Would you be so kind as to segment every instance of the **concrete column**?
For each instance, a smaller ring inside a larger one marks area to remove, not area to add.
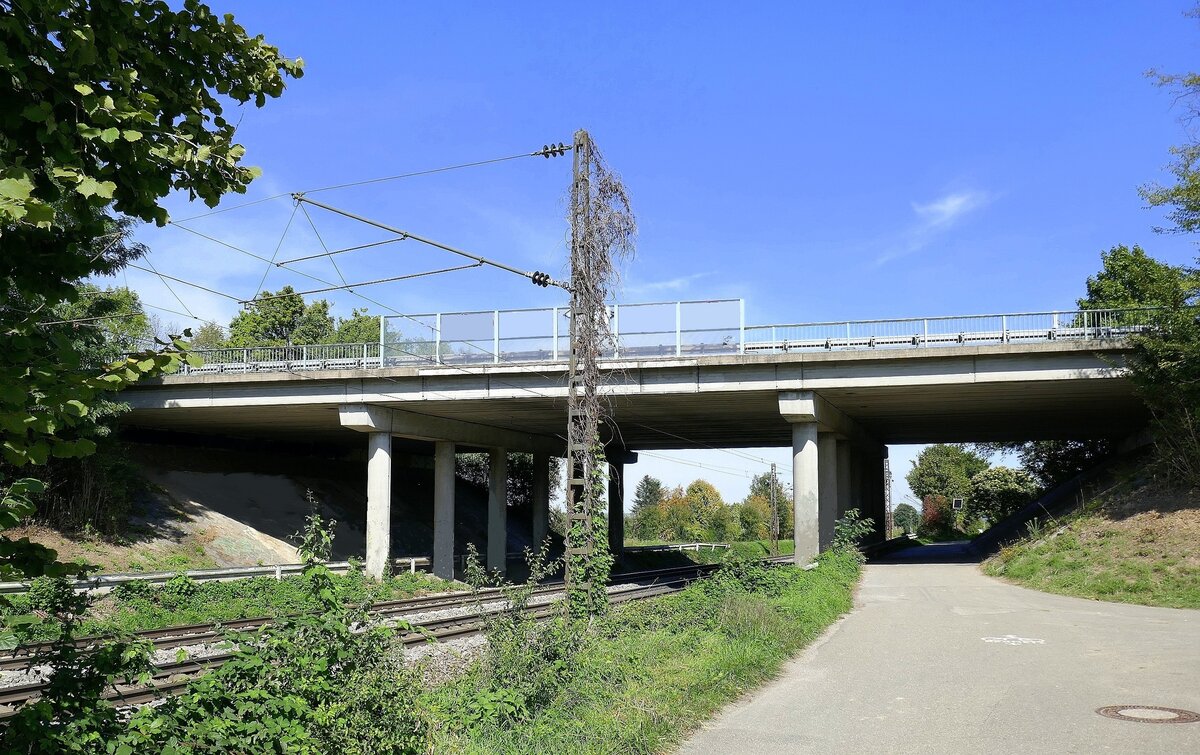
[[[823,551],[832,544],[834,536],[834,527],[837,516],[838,498],[837,438],[833,433],[823,432],[818,435],[818,457],[819,462],[818,481],[818,506],[819,510],[818,539],[819,548]]]
[[[455,447],[453,442],[438,440],[435,444],[434,465],[434,523],[433,574],[444,579],[454,579],[455,510]]]
[[[366,544],[365,568],[367,575],[375,579],[382,579],[390,557],[392,446],[392,434],[385,432],[371,432],[368,437]]]
[[[851,461],[853,449],[849,440],[839,439],[836,447],[837,459],[837,518],[843,517],[848,510],[853,507],[851,501],[851,486],[852,472]]]
[[[531,521],[532,519],[532,547],[535,551],[541,547],[547,535],[550,495],[549,474],[550,456],[543,453],[533,453],[533,480]]]
[[[867,468],[864,462],[864,454],[861,448],[852,445],[850,452],[850,486],[849,509],[858,509],[861,515],[865,509],[864,502],[864,477]]]
[[[806,565],[819,552],[819,507],[818,502],[819,474],[818,430],[816,422],[794,422],[792,426],[794,534],[795,550],[794,560],[797,565]]]
[[[624,527],[624,493],[623,489],[624,477],[624,461],[609,460],[608,469],[608,538],[610,551],[618,560],[623,556],[625,532]]]
[[[487,569],[506,573],[507,497],[507,456],[506,449],[493,447],[490,451],[488,515]]]

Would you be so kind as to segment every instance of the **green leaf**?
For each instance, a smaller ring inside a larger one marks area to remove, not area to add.
[[[94,93],[93,87],[83,83],[79,83],[74,85],[74,89],[81,94],[86,95],[90,95]]]
[[[76,191],[84,197],[88,197],[97,196],[108,199],[112,198],[116,187],[115,183],[110,181],[99,181],[89,176],[84,176],[76,187]]]
[[[122,137],[128,142],[135,142],[141,139],[143,135],[140,131],[129,129],[122,131]]]
[[[110,127],[102,131],[100,135],[101,140],[107,143],[113,143],[120,135],[120,130],[114,127]]]
[[[0,198],[9,199],[23,202],[29,199],[34,188],[32,180],[27,176],[15,176],[13,177],[0,178]]]

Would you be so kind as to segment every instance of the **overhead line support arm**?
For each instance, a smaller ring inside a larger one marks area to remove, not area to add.
[[[554,285],[570,292],[570,284],[551,278],[546,274],[535,271],[527,271],[441,243],[365,217],[332,206],[309,198],[300,192],[292,195],[297,203],[303,202],[328,211],[443,250],[475,261],[480,264],[494,267],[520,276],[540,285]]]

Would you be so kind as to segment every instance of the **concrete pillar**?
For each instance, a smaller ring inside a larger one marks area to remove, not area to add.
[[[506,573],[507,497],[507,454],[504,448],[491,448],[490,452],[488,514],[487,569]]]
[[[623,555],[625,534],[624,523],[624,465],[623,461],[610,460],[608,467],[608,539],[610,552],[619,560]]]
[[[544,542],[548,532],[548,520],[550,495],[549,474],[550,456],[544,453],[533,453],[533,478],[531,519],[532,523],[532,547],[535,551],[541,547]]]
[[[434,521],[433,574],[444,579],[454,579],[455,512],[455,447],[453,442],[438,440],[435,444],[434,465]]]
[[[850,452],[850,486],[849,509],[858,509],[861,515],[864,511],[864,492],[865,488],[864,479],[866,472],[866,466],[864,462],[864,455],[862,449],[856,446],[852,446]]]
[[[794,534],[795,551],[794,560],[797,565],[806,565],[819,552],[819,507],[818,503],[819,475],[818,431],[816,422],[794,422],[792,426]]]
[[[853,449],[849,440],[839,439],[836,444],[837,464],[837,518],[843,517],[848,510],[853,507],[851,501],[851,492],[852,466],[851,461]]]
[[[367,575],[375,579],[382,579],[390,557],[392,446],[392,434],[385,432],[371,432],[368,437],[366,544],[365,568]]]
[[[832,544],[834,536],[834,527],[837,516],[838,496],[837,439],[833,433],[823,432],[818,434],[818,507],[819,511],[818,534],[818,544],[821,551],[825,550]]]

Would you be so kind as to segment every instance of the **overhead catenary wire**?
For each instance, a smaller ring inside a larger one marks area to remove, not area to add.
[[[270,270],[276,259],[293,221],[299,205],[294,206],[273,253],[263,274],[257,287],[253,298],[257,296],[262,290]]]
[[[290,264],[321,258],[374,247],[395,243],[405,240],[408,237],[396,237],[337,249],[275,262],[276,267],[284,267]]]
[[[556,144],[544,145],[542,149],[530,152],[422,170],[308,189],[299,193],[315,193],[329,191],[434,174],[456,170],[493,164],[529,157],[548,157],[560,156],[574,147],[560,143]],[[184,223],[260,204],[289,196],[295,193],[288,191],[225,208],[221,208],[171,221],[175,223]]]
[[[354,293],[352,288],[388,283],[465,270],[480,267],[483,263],[476,262],[468,264],[408,274],[386,278],[341,285],[332,285],[328,287],[293,293],[264,296],[259,296],[251,300],[238,300],[242,305],[249,305],[297,295],[301,296],[341,290],[346,290]]]

